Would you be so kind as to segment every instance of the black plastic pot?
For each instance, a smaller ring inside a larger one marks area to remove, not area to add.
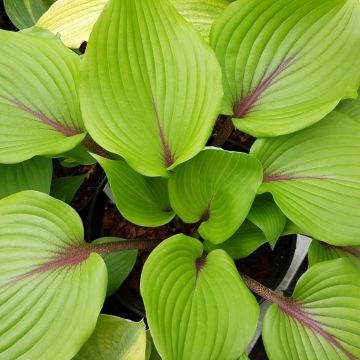
[[[264,284],[271,289],[275,290],[286,274],[293,258],[296,246],[296,235],[279,238],[274,251],[270,253],[273,265],[271,273],[267,275]],[[124,283],[117,292],[106,300],[104,307],[105,311],[118,315],[127,316],[134,320],[139,320],[145,317],[145,312],[144,305],[141,298]],[[99,237],[110,236],[101,226],[101,223],[104,216],[106,206],[110,204],[110,200],[103,190],[107,183],[106,177],[97,189],[93,200],[90,205],[86,230],[86,240],[91,241]],[[244,152],[243,148],[238,146],[237,142],[231,141],[227,141],[224,147],[226,150]],[[261,303],[262,299],[258,298],[258,302]]]

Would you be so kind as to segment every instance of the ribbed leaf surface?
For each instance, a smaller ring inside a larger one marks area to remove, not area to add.
[[[146,338],[145,325],[143,321],[139,322],[139,323],[113,316],[107,315],[100,315],[94,332],[80,351],[73,359],[78,360],[144,360],[145,356]]]
[[[51,159],[37,157],[18,164],[8,165],[4,165],[0,164],[0,199],[12,194],[25,190],[34,190],[46,193],[50,193],[50,188],[52,176],[52,163]]]
[[[96,156],[96,158],[104,169],[109,181],[116,205],[123,216],[128,220],[137,225],[155,227],[163,225],[169,222],[175,215],[171,208],[169,200],[167,180],[162,178],[153,178],[145,177],[134,171],[124,160],[116,161],[110,160]]]
[[[277,206],[274,202],[273,197],[269,194],[264,194],[256,197],[255,200],[247,217],[251,222],[257,226],[262,230],[271,246],[274,247],[278,239],[281,235],[285,227],[287,220],[285,216]]]
[[[267,242],[267,240],[262,230],[258,227],[250,222],[246,220],[236,232],[227,240],[221,244],[215,245],[207,241],[204,242],[204,246],[207,251],[211,251],[215,249],[222,249],[226,251],[228,255],[230,255],[233,260],[244,258],[248,256],[261,246]]]
[[[332,246],[322,242],[315,240],[313,240],[310,246],[308,255],[309,265],[310,267],[317,263],[329,260],[341,258],[347,258],[353,265],[356,268],[360,271],[360,246],[354,247],[342,247]]]
[[[217,55],[223,70],[223,81],[225,94],[222,112],[233,116],[234,125],[241,130],[258,137],[282,135],[302,129],[320,120],[333,109],[342,98],[354,97],[360,83],[360,2],[356,0],[240,0],[231,4],[214,24],[211,39],[211,43]]]
[[[342,113],[333,112],[316,125],[291,135],[270,139],[263,139],[257,140],[250,152],[262,162],[264,170],[264,182],[259,191],[264,192],[271,192],[277,204],[285,215],[303,231],[301,232],[334,245],[358,245],[360,241],[360,224],[357,217],[360,212],[360,129],[358,123]]]
[[[257,190],[262,179],[261,166],[255,158],[246,154],[231,152],[214,148],[209,148],[204,150],[193,159],[178,167],[174,172],[169,181],[169,194],[172,207],[177,215],[186,223],[195,223],[202,221],[199,230],[200,235],[205,239],[217,244],[223,242],[235,233],[245,219],[249,211]]]
[[[134,267],[138,253],[137,250],[130,250],[128,251],[122,251],[110,253],[102,254],[101,255],[106,265],[108,274],[107,297],[111,295],[118,289]],[[120,238],[114,237],[103,237],[92,242],[95,244],[113,243],[118,242],[124,241],[125,240]]]
[[[153,176],[168,176],[167,169],[171,169],[194,156],[203,148],[208,139],[220,108],[222,93],[220,68],[213,53],[200,36],[178,13],[168,0],[124,0],[122,1],[110,1],[102,13],[91,35],[82,70],[81,93],[82,108],[86,125],[92,137],[104,148],[125,158],[133,168],[144,175]]]
[[[67,205],[40,192],[24,191],[0,200],[0,319],[0,359],[71,359],[91,334],[94,328],[105,297],[106,289],[106,267],[100,256],[86,251],[82,252],[83,240],[83,230],[80,218],[73,209]],[[78,251],[72,251],[75,247]]]
[[[60,33],[62,42],[69,47],[74,48],[78,48],[83,41],[88,41],[92,28],[108,0],[57,0],[49,9],[38,21],[36,25],[40,27],[45,28],[54,33]]]
[[[41,38],[23,33],[8,32],[0,30],[0,51],[1,55],[0,78],[0,163],[17,163],[31,158],[37,155],[58,155],[70,150],[83,140],[84,134],[83,126],[80,112],[77,88],[80,61],[77,55],[65,47],[59,40],[47,38]]]
[[[346,114],[351,117],[355,120],[360,123],[360,97],[358,96],[356,100],[351,99],[342,101],[338,106],[337,105],[336,111]]]
[[[211,28],[213,23],[223,12],[227,7],[229,5],[229,1],[225,0],[171,0],[172,4],[185,19],[194,26],[207,41],[209,41],[209,37]]]
[[[34,25],[40,17],[51,5],[56,0],[4,0],[5,9],[9,17],[18,29],[22,29],[30,27]]]
[[[141,279],[141,292],[144,300],[149,326],[157,349],[162,359],[169,360],[187,360],[191,359],[206,360],[236,359],[243,353],[254,334],[259,313],[259,308],[255,299],[243,282],[231,258],[222,250],[217,250],[210,253],[206,257],[202,256],[203,247],[200,241],[181,234],[173,237],[160,244],[151,254],[144,267]]]
[[[358,273],[346,259],[338,259],[317,264],[310,268],[300,279],[295,289],[292,301],[288,301],[279,305],[272,304],[264,318],[262,335],[266,350],[270,360],[341,360],[358,359],[360,355],[360,279]]]

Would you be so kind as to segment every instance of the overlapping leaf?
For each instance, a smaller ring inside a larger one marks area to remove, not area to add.
[[[229,5],[229,1],[225,0],[171,0],[172,4],[185,19],[194,26],[207,41],[209,40],[210,31],[213,23],[223,12],[227,7]]]
[[[142,226],[149,226],[154,227],[163,225],[169,222],[175,215],[170,206],[167,184],[167,180],[162,178],[147,178],[134,171],[125,161],[115,161],[96,156],[96,158],[104,169],[107,175],[109,181],[116,205],[123,216],[128,220],[135,224]]]
[[[51,159],[37,157],[18,164],[8,165],[0,165],[0,199],[12,194],[25,190],[34,190],[46,193],[50,193],[50,188],[52,176],[52,163]]]
[[[77,360],[97,360],[101,359],[108,360],[144,360],[145,356],[146,338],[145,325],[143,321],[139,322],[139,323],[113,316],[107,315],[100,315],[94,332],[77,355],[72,359]]]
[[[355,120],[360,123],[360,97],[358,96],[356,100],[351,99],[342,101],[338,106],[337,105],[336,111],[341,112],[351,117]]]
[[[69,204],[71,203],[80,187],[85,179],[86,175],[79,175],[77,176],[61,177],[53,180],[51,184],[51,196],[52,196]]]
[[[194,156],[203,148],[210,134],[219,111],[222,96],[221,71],[213,53],[193,28],[184,20],[167,0],[132,0],[114,1],[110,0],[92,31],[83,65],[81,80],[81,100],[85,123],[92,137],[107,150],[120,155],[137,171],[147,176],[168,176],[167,169],[171,169]]]
[[[135,264],[137,256],[137,250],[130,250],[126,251],[122,251],[110,253],[101,254],[102,257],[106,265],[108,274],[107,295],[108,296],[112,295],[121,285],[127,277],[133,268]],[[95,244],[114,243],[124,241],[124,239],[113,237],[103,237],[92,242]]]
[[[16,27],[20,29],[27,28],[33,26],[44,12],[48,9],[55,0],[4,0],[4,4],[7,14]]]
[[[37,26],[47,29],[54,33],[59,33],[64,44],[72,48],[78,48],[83,41],[88,41],[92,28],[108,0],[57,0],[41,18],[37,21]]]
[[[223,242],[235,233],[247,216],[262,178],[261,167],[256,159],[246,154],[231,152],[214,148],[205,149],[193,159],[178,167],[174,172],[169,181],[169,194],[172,207],[177,215],[186,223],[195,223],[202,221],[199,230],[200,235],[205,239],[217,244]]]
[[[313,240],[310,246],[308,255],[309,265],[310,267],[319,262],[335,259],[342,258],[347,258],[353,265],[356,268],[360,271],[360,246],[354,247],[341,247],[334,246],[315,240]]]
[[[71,359],[78,351],[93,331],[105,297],[107,276],[105,264],[99,255],[90,253],[83,240],[83,228],[80,218],[72,208],[58,200],[39,192],[25,191],[10,196],[0,200],[0,316],[1,320],[0,331],[0,358],[5,359],[32,359],[47,360],[52,358],[63,359]]]
[[[0,77],[0,163],[17,163],[31,158],[37,155],[54,155],[61,154],[74,148],[84,137],[84,131],[80,112],[77,87],[80,62],[78,56],[61,44],[60,40],[40,38],[23,33],[8,32],[0,30],[0,50],[1,54]]]
[[[194,359],[203,360],[236,359],[243,353],[255,332],[259,311],[256,301],[243,282],[231,258],[222,250],[213,251],[205,257],[203,253],[203,246],[198,240],[182,235],[176,235],[162,243],[152,252],[144,267],[141,280],[141,291],[144,301],[149,325],[157,350],[162,358],[168,360],[183,360]]]
[[[358,273],[346,259],[338,259],[317,264],[310,268],[299,280],[291,300],[282,300],[275,304],[271,305],[264,318],[262,336],[268,356],[270,360],[329,360],[359,359],[360,355],[360,278]]]
[[[294,134],[271,139],[263,139],[257,140],[250,152],[262,162],[264,170],[264,182],[259,192],[271,192],[277,204],[285,215],[300,228],[303,233],[331,244],[344,246],[351,245],[358,245],[360,241],[360,224],[357,217],[360,212],[360,129],[358,123],[342,113],[333,112],[317,124]]]
[[[333,109],[342,98],[355,97],[360,81],[360,3],[356,0],[241,0],[231,4],[213,25],[211,43],[217,55],[223,70],[223,82],[225,94],[222,112],[233,116],[233,121],[236,127],[255,136],[276,136],[302,129],[320,120]]]

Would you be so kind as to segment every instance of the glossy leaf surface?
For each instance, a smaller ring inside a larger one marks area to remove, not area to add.
[[[360,128],[356,122],[344,114],[333,112],[317,124],[294,134],[271,139],[263,139],[257,140],[251,150],[251,154],[256,157],[262,162],[264,170],[264,182],[259,192],[271,192],[277,204],[285,215],[301,229],[302,233],[334,245],[358,245],[360,241],[360,224],[357,217],[360,212]]]
[[[169,194],[172,207],[177,215],[186,223],[195,223],[202,221],[198,232],[203,238],[216,244],[223,242],[235,233],[245,219],[248,213],[262,179],[261,166],[255,158],[246,154],[231,152],[214,148],[207,148],[193,159],[178,167],[174,172],[169,181]]]
[[[108,0],[57,0],[39,20],[36,25],[40,27],[45,28],[54,33],[60,33],[62,42],[69,47],[74,48],[79,48],[83,41],[88,41],[92,28]]]
[[[93,331],[105,297],[107,276],[105,265],[101,257],[88,251],[83,238],[83,227],[79,216],[72,208],[62,202],[40,192],[24,191],[0,200],[0,261],[1,265],[0,276],[0,315],[1,319],[0,334],[0,357],[4,359],[30,359],[49,360],[56,354],[56,359],[71,359],[78,351]]]
[[[110,1],[102,13],[92,32],[83,65],[81,80],[81,101],[86,127],[94,140],[107,150],[122,156],[136,171],[148,176],[168,176],[167,170],[195,156],[204,146],[209,137],[219,111],[222,96],[221,71],[215,56],[197,32],[181,16],[167,0],[125,0],[123,1]]]
[[[254,297],[243,282],[231,258],[222,250],[213,251],[204,258],[203,247],[200,241],[181,234],[171,237],[160,244],[150,255],[144,267],[141,279],[141,293],[144,300],[148,322],[155,345],[161,357],[168,360],[182,360],[195,359],[204,360],[235,359],[243,353],[254,334],[259,313],[259,308]]]
[[[293,132],[304,128],[320,120],[336,107],[341,98],[355,97],[360,83],[360,2],[356,0],[240,0],[231,4],[214,24],[211,39],[211,44],[217,55],[223,70],[223,83],[225,94],[222,112],[232,116],[235,126],[245,132],[257,137],[276,136]]]
[[[34,190],[49,193],[50,189],[52,174],[52,163],[51,159],[37,157],[18,164],[6,165],[0,164],[0,199],[12,194],[25,190]]]
[[[80,62],[78,56],[66,47],[57,39],[40,38],[29,34],[9,32],[0,30],[0,49],[2,61],[0,67],[0,137],[0,163],[17,163],[31,158],[37,155],[58,155],[70,150],[83,140],[84,136],[83,126],[80,112],[77,88]]]
[[[101,359],[106,360],[144,360],[145,356],[146,340],[145,325],[143,321],[139,322],[139,323],[113,316],[107,315],[100,315],[94,332],[77,355],[72,359],[77,360],[97,360]]]
[[[264,318],[262,337],[270,360],[329,360],[339,360],[358,359],[360,355],[360,283],[359,274],[346,259],[338,259],[317,264],[310,268],[300,279],[297,284],[291,301],[283,302],[278,305],[271,305]]]
[[[135,171],[124,161],[116,161],[110,160],[96,156],[96,158],[105,171],[109,181],[116,205],[122,215],[128,220],[137,225],[155,227],[163,225],[169,222],[175,215],[170,206],[167,184],[167,180],[162,178],[151,178],[141,175]]]

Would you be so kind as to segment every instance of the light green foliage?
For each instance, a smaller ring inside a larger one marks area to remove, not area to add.
[[[0,199],[20,191],[27,190],[34,190],[49,193],[50,189],[52,174],[52,163],[51,159],[37,157],[18,164],[8,165],[4,165],[0,164]]]
[[[243,353],[254,335],[259,313],[259,308],[254,297],[243,282],[231,258],[222,250],[216,250],[207,255],[205,259],[201,257],[203,253],[203,246],[199,240],[181,234],[172,237],[164,241],[153,251],[145,264],[141,279],[141,293],[144,300],[149,325],[157,350],[162,358],[168,360],[186,360],[191,359],[206,360],[235,359]]]
[[[342,258],[346,258],[352,263],[354,267],[360,271],[360,246],[354,247],[340,247],[332,246],[317,240],[313,240],[310,246],[308,255],[309,267],[321,262],[334,259]]]
[[[5,9],[9,17],[18,29],[28,28],[34,25],[42,14],[48,9],[55,0],[4,0]]]
[[[136,172],[123,160],[117,161],[110,160],[97,156],[95,156],[105,171],[108,178],[117,208],[126,219],[137,225],[154,227],[163,225],[171,221],[175,215],[171,208],[169,200],[167,180],[163,178],[151,178],[143,176]]]
[[[63,360],[72,358],[91,334],[94,328],[105,297],[107,276],[105,264],[98,254],[81,257],[71,253],[71,248],[84,245],[82,224],[80,218],[72,208],[62,202],[42,193],[33,191],[23,191],[0,200],[0,310],[1,323],[0,332],[0,359],[12,359]],[[65,259],[63,255],[67,250],[69,255]]]
[[[1,55],[0,80],[0,163],[17,163],[31,158],[37,155],[58,155],[70,150],[84,139],[84,133],[79,104],[77,88],[80,62],[78,56],[61,44],[59,40],[51,38],[43,38],[24,33],[17,33],[0,30],[0,51]]]
[[[139,323],[113,316],[107,315],[100,315],[94,332],[77,355],[72,359],[77,360],[145,360],[146,337],[145,326],[144,321],[140,321]]]
[[[301,277],[296,286],[293,296],[294,302],[287,305],[288,311],[280,309],[278,305],[271,305],[264,318],[262,337],[270,360],[339,360],[358,359],[360,355],[360,282],[359,274],[346,259],[338,259],[317,264],[312,267]]]
[[[102,13],[92,32],[83,64],[81,75],[80,95],[85,124],[93,139],[109,151],[121,155],[136,171],[149,176],[168,176],[167,169],[171,169],[196,155],[205,145],[219,112],[222,95],[221,70],[214,54],[196,31],[178,13],[168,0],[125,0],[109,2]]]
[[[122,251],[111,253],[103,254],[101,255],[106,265],[108,274],[107,297],[111,295],[118,289],[134,267],[138,253],[137,250],[130,250],[128,251]],[[125,241],[124,239],[113,237],[103,237],[92,242],[98,244],[110,243]]]
[[[185,223],[195,223],[201,220],[202,222],[199,228],[199,234],[205,239],[215,244],[221,243],[233,235],[245,219],[248,213],[262,179],[262,171],[260,163],[253,157],[246,154],[231,152],[215,148],[207,148],[193,159],[178,167],[174,172],[169,181],[169,194],[172,207],[176,213]]]
[[[259,192],[271,192],[278,206],[289,219],[300,228],[300,232],[334,245],[358,245],[360,241],[360,224],[358,220],[360,209],[360,130],[358,124],[346,115],[334,111],[320,122],[308,128],[293,134],[270,139],[257,139],[250,153],[261,161],[264,169],[264,182]]]
[[[343,113],[351,117],[359,123],[360,123],[360,98],[358,95],[357,99],[350,99],[342,101],[338,106],[337,105],[336,111]]]
[[[240,0],[231,4],[215,22],[211,34],[211,44],[217,55],[223,70],[223,84],[225,93],[222,112],[233,116],[235,126],[245,132],[258,137],[282,135],[302,129],[320,120],[334,108],[342,98],[355,97],[360,83],[360,2],[356,0]]]

